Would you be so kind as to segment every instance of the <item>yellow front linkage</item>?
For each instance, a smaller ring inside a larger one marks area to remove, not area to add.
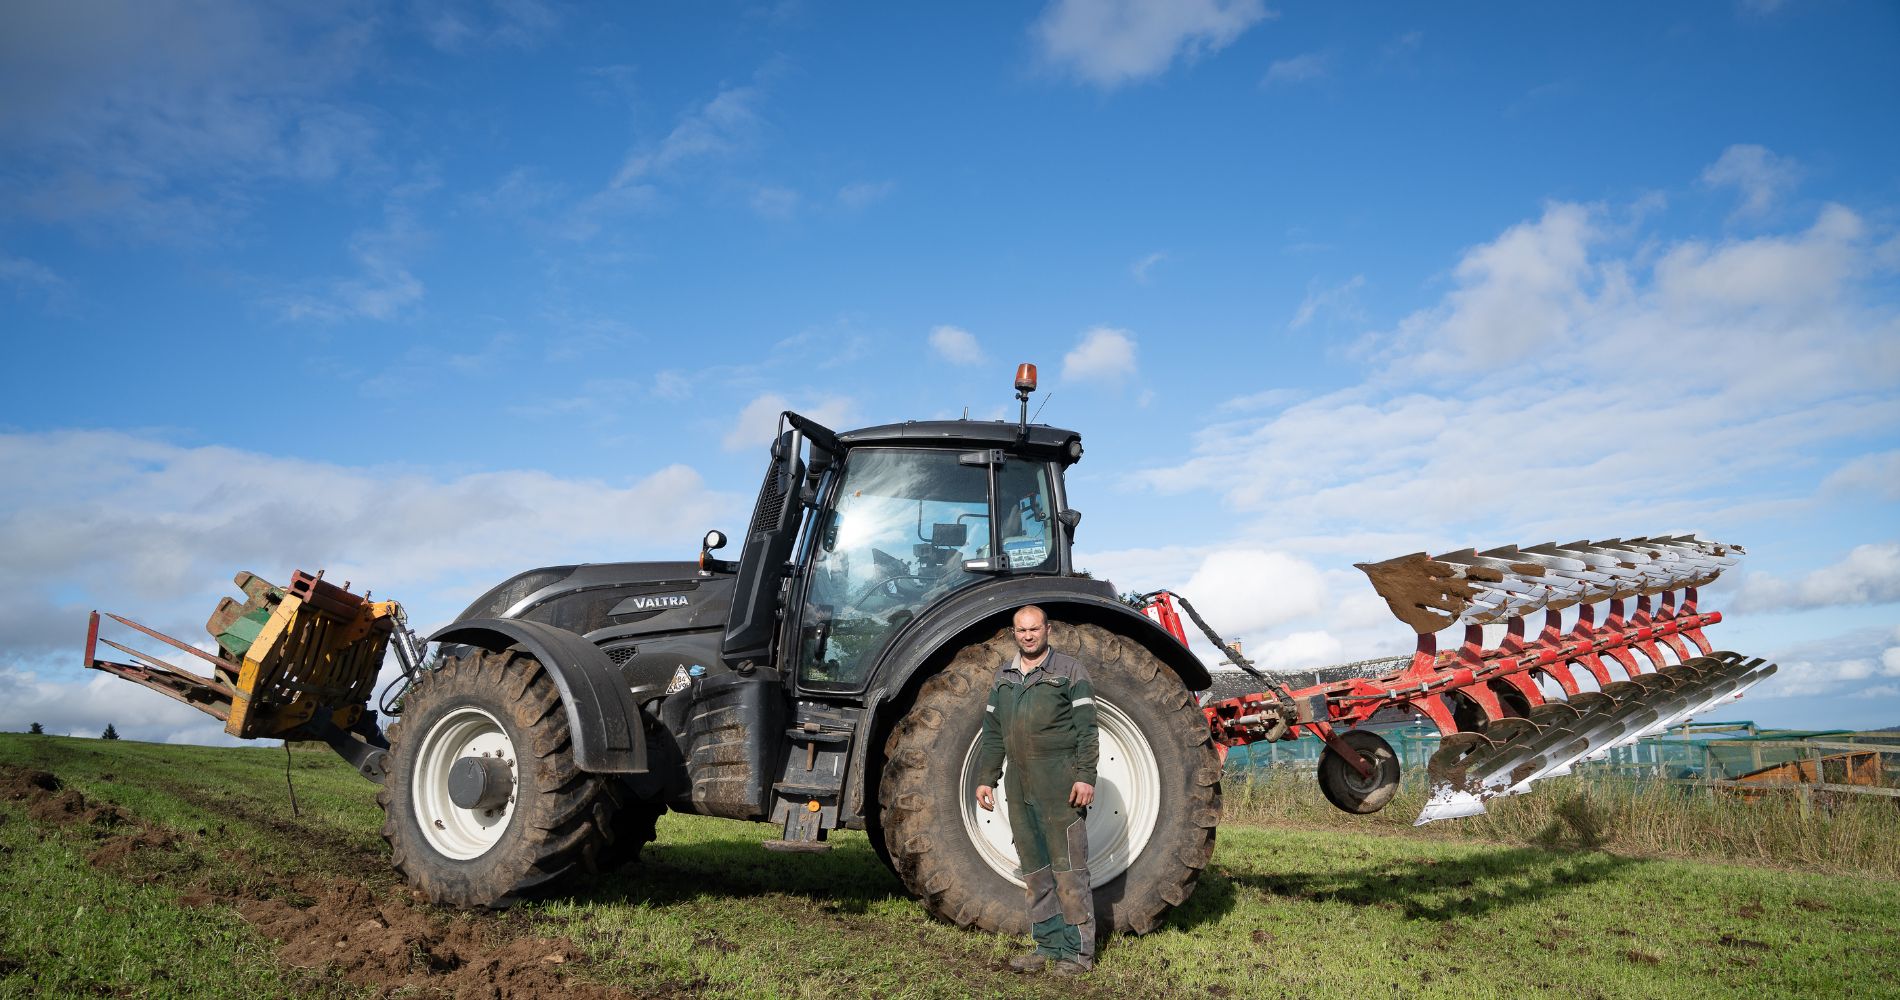
[[[373,780],[380,780],[383,742],[368,704],[392,636],[400,633],[405,673],[414,673],[415,643],[398,602],[374,602],[299,570],[284,589],[246,571],[233,578],[247,600],[224,598],[205,626],[223,655],[214,655],[118,615],[93,611],[89,628],[85,665],[117,675],[190,705],[224,722],[227,734],[246,739],[324,740]],[[202,675],[99,635],[102,616],[211,664],[211,676]],[[96,657],[100,642],[129,655],[136,662],[117,662]]]

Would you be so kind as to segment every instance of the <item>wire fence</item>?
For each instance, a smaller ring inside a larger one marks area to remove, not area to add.
[[[1753,722],[1695,724],[1612,750],[1604,759],[1576,765],[1575,773],[1714,789],[1725,788],[1747,798],[1779,792],[1797,793],[1806,804],[1816,792],[1886,796],[1900,803],[1900,731],[1870,732],[1759,729]],[[1269,769],[1281,772],[1314,769],[1325,747],[1318,738],[1306,737],[1296,740],[1231,748],[1226,759],[1226,773],[1239,780],[1261,775]],[[1409,778],[1422,773],[1439,744],[1439,733],[1433,726],[1416,724],[1377,729],[1393,748]]]

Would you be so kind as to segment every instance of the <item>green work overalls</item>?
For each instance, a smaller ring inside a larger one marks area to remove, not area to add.
[[[1007,804],[1013,837],[1028,895],[1029,913],[1038,952],[1056,960],[1081,958],[1092,962],[1095,944],[1092,898],[1087,860],[1086,809],[1069,805],[1073,783],[1095,784],[1098,747],[1095,700],[1088,670],[1072,656],[1051,649],[1040,667],[1024,674],[1020,654],[1000,669],[988,701],[979,747],[977,784],[995,787],[1008,758]]]

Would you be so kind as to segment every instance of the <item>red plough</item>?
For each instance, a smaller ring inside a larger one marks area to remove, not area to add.
[[[1357,728],[1388,708],[1419,713],[1434,722],[1443,738],[1428,767],[1433,793],[1417,822],[1482,813],[1487,798],[1524,792],[1533,782],[1680,723],[1734,697],[1774,672],[1775,665],[1712,649],[1702,630],[1721,621],[1721,613],[1698,609],[1697,590],[1716,579],[1743,550],[1690,535],[1458,551],[1434,557],[1421,553],[1359,566],[1394,613],[1417,632],[1417,648],[1406,667],[1388,675],[1289,689],[1222,645],[1230,660],[1269,683],[1269,690],[1206,705],[1207,722],[1222,748],[1313,734],[1328,744],[1318,767],[1322,791],[1337,807],[1362,814],[1383,808],[1397,791],[1397,756],[1377,733]],[[1144,611],[1185,643],[1186,636],[1171,592],[1148,594]],[[1437,632],[1463,624],[1464,640],[1456,649],[1437,649]],[[1219,647],[1218,638],[1182,599],[1181,605]],[[1487,644],[1485,625],[1503,625],[1501,640]],[[1540,631],[1530,637],[1525,619],[1542,611]],[[1573,605],[1579,609],[1570,628],[1563,628],[1562,612]]]

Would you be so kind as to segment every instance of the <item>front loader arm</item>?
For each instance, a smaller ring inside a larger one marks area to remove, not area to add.
[[[89,622],[85,666],[111,673],[189,705],[223,722],[227,734],[244,739],[275,738],[326,742],[370,780],[382,780],[382,758],[387,749],[368,704],[389,642],[400,630],[405,649],[410,644],[400,604],[372,601],[298,570],[288,587],[279,588],[246,571],[233,580],[248,597],[243,604],[226,597],[206,625],[220,652],[215,655],[118,615],[93,611]],[[100,634],[102,623],[112,622],[210,664],[209,677]],[[96,656],[101,643],[128,655],[134,662],[109,661]]]

